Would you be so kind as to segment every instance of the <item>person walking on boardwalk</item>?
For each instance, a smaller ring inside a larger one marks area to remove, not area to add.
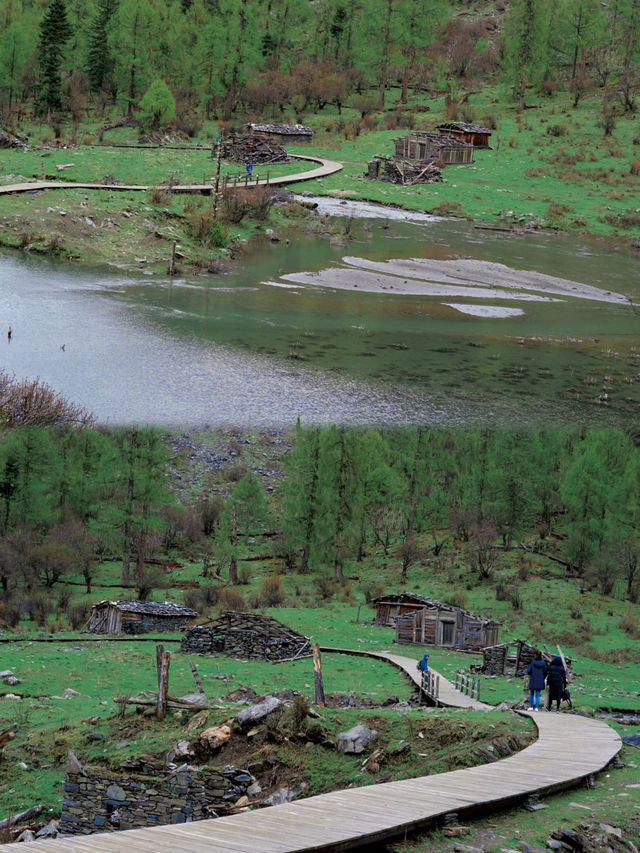
[[[530,662],[526,672],[529,677],[529,710],[540,711],[540,692],[544,689],[548,668],[547,664],[542,657],[542,653],[538,650],[533,658]]]
[[[425,653],[422,659],[418,663],[418,668],[421,672],[426,673],[429,669],[428,662],[429,654]]]
[[[547,710],[551,711],[553,702],[556,701],[556,711],[560,711],[560,705],[567,681],[565,668],[561,656],[556,656],[551,659],[547,676],[547,683],[549,690],[548,706]]]

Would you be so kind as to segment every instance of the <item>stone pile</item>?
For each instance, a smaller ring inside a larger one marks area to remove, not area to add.
[[[223,769],[197,768],[186,764],[174,769],[154,769],[153,775],[129,774],[117,775],[101,769],[78,768],[77,764],[68,770],[64,786],[63,805],[59,828],[60,833],[81,834],[187,822],[215,817],[246,806],[261,793],[260,785],[248,770],[227,767]]]
[[[208,624],[194,627],[187,631],[181,640],[181,651],[190,654],[221,655],[245,659],[255,659],[278,661],[310,656],[312,652],[309,640],[271,617],[257,614],[227,611],[219,618]]]

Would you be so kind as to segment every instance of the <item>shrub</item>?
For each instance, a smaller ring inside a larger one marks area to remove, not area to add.
[[[220,589],[212,585],[211,585],[185,591],[184,596],[184,604],[188,607],[203,615],[205,613],[217,603],[219,596]]]
[[[310,707],[309,699],[301,694],[296,694],[294,697],[290,712],[292,724],[294,731],[299,731],[305,728]]]
[[[457,607],[462,609],[466,609],[467,601],[465,594],[462,591],[458,590],[449,596],[449,602],[452,606]]]
[[[171,201],[171,195],[164,187],[153,186],[148,189],[148,197],[149,203],[155,206],[167,206]]]
[[[497,582],[495,586],[495,595],[497,601],[508,601],[510,595],[508,586],[504,580],[500,578]]]
[[[519,587],[515,586],[511,590],[509,594],[509,600],[514,610],[523,610],[523,603]]]
[[[374,599],[384,594],[386,590],[386,585],[379,581],[373,583],[367,587],[362,586],[362,591],[364,595],[366,603],[369,603]]]
[[[640,175],[640,159],[635,157],[630,166],[630,174],[635,176]]]
[[[336,582],[329,574],[323,573],[316,578],[316,589],[321,600],[326,601],[332,599],[336,591]]]
[[[554,124],[548,126],[546,130],[546,134],[553,137],[561,137],[567,135],[569,131],[566,125],[562,124]]]
[[[226,247],[228,240],[228,236],[225,229],[221,223],[215,219],[209,211],[195,211],[187,216],[187,224],[190,235],[195,240],[205,245],[219,248]]]
[[[278,575],[277,576],[265,578],[261,586],[261,599],[265,607],[278,607],[282,605],[284,601],[284,592],[282,584],[282,577]]]
[[[233,589],[225,587],[219,591],[217,606],[219,611],[232,610],[237,611],[241,611],[245,609],[245,603],[242,595]]]
[[[639,626],[637,617],[634,612],[633,608],[630,607],[625,614],[619,621],[618,625],[626,634],[635,639],[640,638]]]
[[[84,604],[77,603],[66,608],[66,613],[70,626],[72,630],[79,630],[83,627],[87,620],[87,610]]]

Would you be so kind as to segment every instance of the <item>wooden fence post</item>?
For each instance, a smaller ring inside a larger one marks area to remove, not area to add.
[[[313,650],[314,675],[315,685],[315,703],[321,707],[325,707],[325,697],[322,674],[322,668],[320,650],[318,643],[313,643]]]
[[[156,711],[156,716],[158,720],[163,720],[166,714],[169,678],[170,652],[161,651],[159,657],[158,680],[158,693]]]

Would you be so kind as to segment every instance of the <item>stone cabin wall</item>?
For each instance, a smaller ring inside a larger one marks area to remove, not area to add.
[[[256,780],[248,771],[230,768],[219,770],[207,769],[202,771],[188,767],[152,777],[137,775],[121,776],[98,769],[85,768],[84,772],[68,772],[64,786],[62,814],[59,829],[60,833],[83,834],[188,822],[217,816],[216,809],[227,809],[238,801]]]

